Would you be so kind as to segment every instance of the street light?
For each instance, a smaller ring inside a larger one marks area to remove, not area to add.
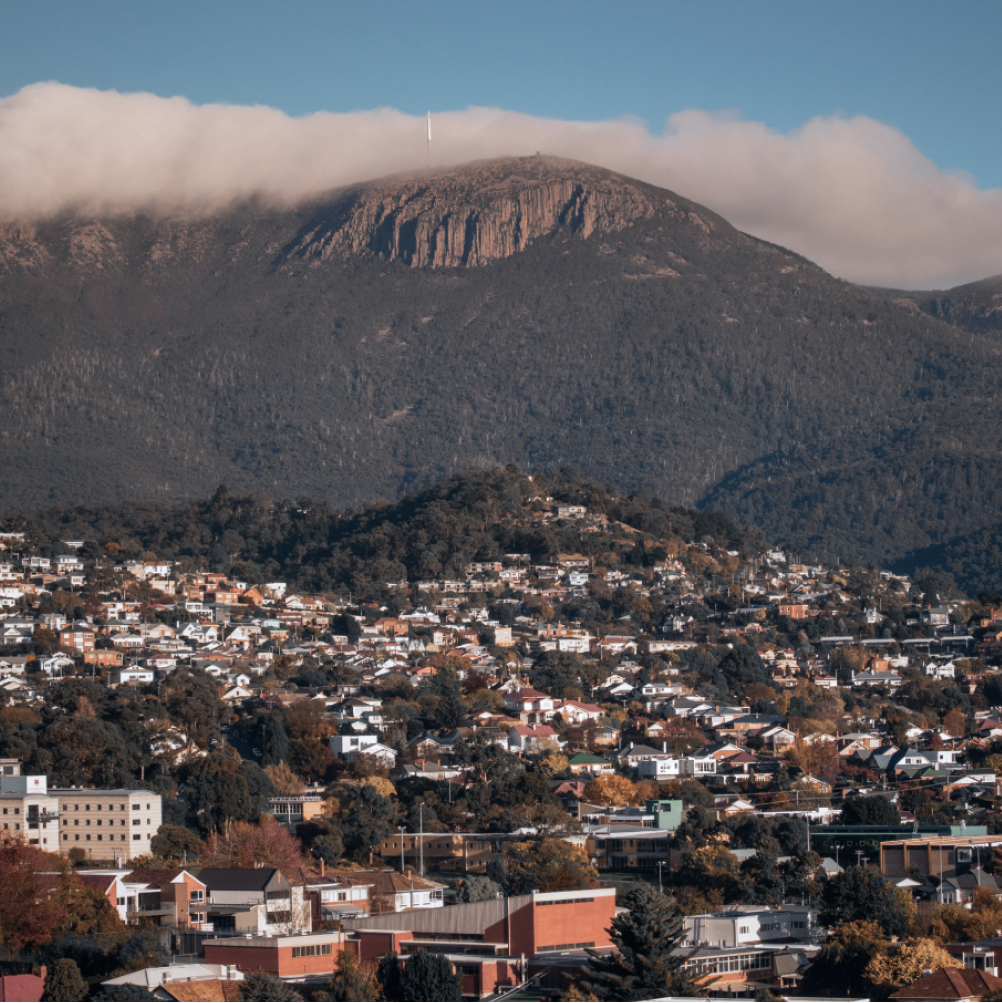
[[[659,884],[659,893],[663,893],[662,876],[662,870],[664,866],[668,866],[668,863],[665,861],[659,861],[657,865],[658,866]]]
[[[839,869],[839,861],[838,857],[839,851],[842,847],[842,844],[836,843],[834,847],[835,849],[835,855],[836,865]]]
[[[403,874],[405,870],[404,849],[404,835],[407,828],[403,826],[399,826],[398,829],[400,833],[400,840],[401,874]]]

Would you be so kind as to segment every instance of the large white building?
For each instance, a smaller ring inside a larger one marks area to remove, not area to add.
[[[151,841],[162,823],[162,803],[160,795],[144,790],[99,790],[83,788],[58,788],[48,792],[58,801],[60,844],[59,848],[64,854],[76,849],[83,851],[84,859],[125,861],[151,852]]]
[[[67,853],[77,848],[83,859],[124,862],[141,855],[151,853],[151,841],[162,823],[162,803],[160,795],[144,790],[99,790],[84,788],[56,788],[49,790],[46,776],[20,775],[20,763],[6,759],[0,766],[0,825],[5,830],[22,834],[27,841],[48,851]]]

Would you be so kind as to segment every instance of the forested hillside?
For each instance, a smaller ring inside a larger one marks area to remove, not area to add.
[[[223,481],[235,492],[328,499],[333,509],[400,495],[455,472],[513,462],[529,473],[573,464],[590,478],[655,493],[675,505],[723,510],[741,524],[759,524],[771,539],[826,554],[883,563],[916,560],[914,552],[984,530],[1000,507],[998,347],[994,338],[962,332],[901,301],[836,280],[800,257],[739,233],[716,215],[676,195],[586,165],[528,157],[474,166],[424,181],[362,187],[283,212],[249,205],[200,221],[151,219],[63,220],[6,228],[0,236],[0,438],[2,511],[129,499],[188,499],[208,496]]]
[[[388,583],[425,578],[465,578],[467,563],[517,553],[538,561],[562,550],[596,556],[614,547],[642,567],[664,559],[665,552],[651,543],[674,539],[687,544],[711,536],[719,545],[740,549],[765,547],[761,533],[742,531],[721,515],[671,507],[643,492],[625,495],[569,470],[529,478],[514,467],[471,472],[445,479],[391,504],[382,501],[342,513],[323,500],[274,500],[263,494],[237,496],[220,487],[211,498],[192,502],[127,502],[101,506],[46,509],[0,520],[5,530],[28,530],[30,542],[42,552],[60,552],[63,539],[86,541],[85,553],[103,552],[121,560],[149,554],[181,562],[181,568],[227,570],[256,584],[280,578],[307,590],[353,589],[356,594],[380,594]],[[579,524],[543,517],[554,505],[547,500],[586,507],[591,514],[605,517],[607,532],[582,534]]]

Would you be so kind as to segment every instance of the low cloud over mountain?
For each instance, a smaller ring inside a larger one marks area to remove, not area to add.
[[[287,206],[319,191],[389,174],[504,155],[543,152],[599,164],[677,191],[710,207],[742,229],[806,255],[840,277],[863,283],[915,288],[943,287],[1002,271],[1002,190],[981,191],[967,178],[936,168],[900,131],[869,118],[815,118],[788,134],[733,117],[691,109],[671,116],[660,136],[634,121],[566,122],[482,107],[434,115],[431,160],[426,149],[424,120],[391,109],[293,118],[273,108],[192,104],[184,99],[83,89],[41,82],[0,101],[0,219],[35,219],[73,210],[95,215],[150,210],[172,214],[206,214],[249,196]]]

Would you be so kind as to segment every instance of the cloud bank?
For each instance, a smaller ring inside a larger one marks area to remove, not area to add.
[[[1002,190],[982,191],[960,172],[940,171],[898,130],[869,118],[815,118],[788,134],[735,118],[692,109],[670,116],[660,136],[634,121],[569,122],[492,109],[473,108],[434,115],[433,163],[447,166],[481,158],[542,152],[598,164],[675,191],[710,207],[741,229],[797,251],[837,275],[856,282],[911,288],[940,288],[1002,272]],[[324,189],[427,166],[424,120],[389,109],[343,114],[319,113],[298,119],[264,106],[193,105],[185,99],[100,91],[42,82],[0,100],[0,219],[33,219],[75,210],[91,214],[136,212],[207,213],[252,196],[287,205]]]

